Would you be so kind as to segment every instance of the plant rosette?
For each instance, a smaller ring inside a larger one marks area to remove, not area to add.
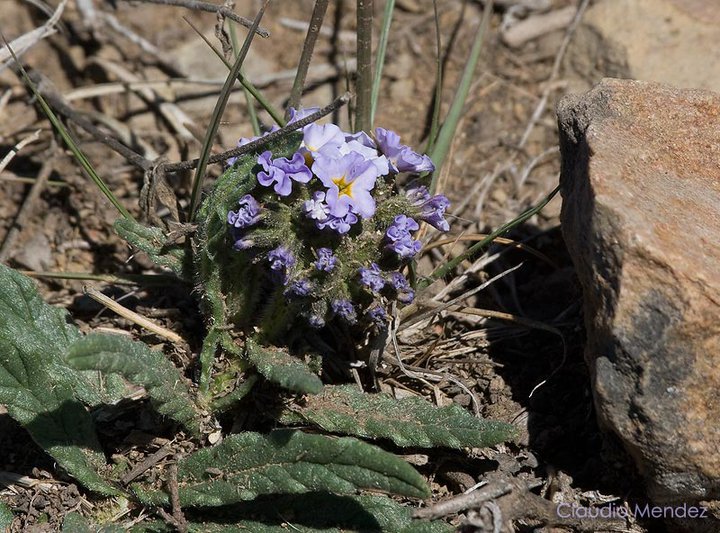
[[[363,132],[347,133],[335,124],[312,123],[302,128],[290,143],[279,149],[271,146],[260,154],[247,156],[250,161],[230,160],[230,166],[215,187],[224,194],[210,196],[204,211],[210,217],[226,208],[223,245],[232,252],[220,254],[239,267],[237,272],[224,268],[221,277],[241,276],[245,283],[225,282],[222,297],[229,309],[230,323],[239,327],[256,326],[265,341],[280,345],[304,331],[334,326],[358,332],[376,331],[387,327],[393,303],[408,304],[414,300],[414,288],[404,273],[422,248],[417,234],[423,221],[442,231],[450,229],[444,215],[450,203],[444,195],[431,195],[426,187],[417,184],[401,192],[395,180],[400,173],[418,174],[434,171],[434,165],[428,156],[419,154],[400,142],[400,137],[392,131],[377,127],[373,137]],[[291,122],[313,113],[315,108],[291,113]],[[253,139],[240,139],[239,146],[249,143]],[[208,256],[218,256],[210,249]]]

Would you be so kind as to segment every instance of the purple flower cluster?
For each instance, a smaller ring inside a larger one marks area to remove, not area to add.
[[[396,216],[393,222],[386,231],[385,237],[388,243],[386,248],[396,253],[402,259],[407,259],[412,257],[420,251],[421,247],[421,243],[413,239],[411,233],[419,229],[418,223],[413,219],[402,214]]]
[[[313,124],[302,127],[302,142],[294,153],[279,153],[276,148],[263,151],[257,158],[256,175],[258,186],[239,200],[237,208],[228,212],[227,217],[236,251],[255,247],[252,264],[264,271],[262,290],[269,289],[286,298],[311,328],[322,328],[332,320],[341,320],[350,325],[387,327],[389,306],[394,300],[406,304],[414,300],[414,291],[401,270],[421,249],[421,242],[414,238],[422,220],[442,231],[450,229],[444,215],[450,203],[444,195],[431,196],[425,186],[414,187],[399,197],[393,182],[394,174],[405,172],[417,174],[434,171],[434,165],[428,156],[419,154],[400,142],[400,137],[394,132],[377,127],[373,137],[363,132],[349,134],[334,124]],[[312,109],[290,111],[290,122],[299,120],[316,111]],[[240,140],[240,147],[258,138]]]

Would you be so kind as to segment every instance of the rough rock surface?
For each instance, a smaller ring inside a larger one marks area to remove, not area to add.
[[[720,69],[707,67],[720,63],[720,48],[716,45],[720,38],[720,2],[716,0],[603,0],[594,3],[585,14],[566,57],[566,66],[590,86],[606,76],[660,82],[682,87],[701,88],[715,90],[720,89]]]
[[[562,157],[563,232],[583,286],[587,335],[586,359],[591,368],[596,406],[602,423],[619,436],[647,479],[650,496],[658,503],[720,501],[720,94],[696,90],[683,90],[646,82],[606,79],[585,95],[565,97],[558,107]]]

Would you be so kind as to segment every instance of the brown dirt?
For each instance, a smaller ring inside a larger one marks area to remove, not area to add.
[[[452,312],[399,334],[405,365],[452,373],[477,397],[482,415],[516,424],[523,434],[520,442],[468,453],[433,451],[419,461],[433,488],[433,501],[461,493],[487,477],[500,476],[537,483],[530,496],[495,500],[518,532],[546,525],[544,531],[587,531],[586,524],[562,524],[549,512],[540,513],[526,498],[540,495],[545,502],[591,504],[643,497],[631,468],[612,440],[600,433],[595,423],[587,372],[582,356],[583,336],[579,289],[558,228],[559,198],[508,237],[523,241],[547,257],[545,262],[523,251],[496,244],[489,252],[506,252],[449,293],[454,296],[523,261],[523,267],[465,303],[470,308],[501,311],[550,325],[562,334],[565,347],[557,334],[509,320],[492,320],[468,313]],[[533,158],[558,144],[553,104],[561,94],[561,84],[551,91],[549,103],[522,150],[516,147],[546,86],[562,34],[551,34],[515,52],[500,44],[497,34],[502,13],[498,11],[440,186],[456,207],[452,234],[488,232],[540,200],[556,185],[560,157],[550,152],[520,185],[518,179]],[[106,274],[148,272],[153,267],[147,259],[133,254],[111,229],[116,212],[70,159],[16,77],[8,70],[0,74],[0,95],[11,90],[10,100],[0,112],[0,155],[37,128],[42,128],[40,140],[25,148],[0,177],[36,177],[44,162],[52,160],[50,179],[63,182],[64,186],[47,186],[33,206],[6,261],[19,269]],[[92,34],[74,3],[70,3],[63,18],[65,29],[41,43],[23,57],[24,63],[43,72],[62,93],[118,80],[106,67],[109,61],[148,81],[169,77],[220,78],[224,67],[212,59],[190,62],[205,46],[180,17],[186,16],[212,38],[213,15],[187,12],[183,9],[119,1],[114,10],[108,2],[95,4],[159,48],[161,61],[105,27]],[[82,281],[44,280],[38,283],[47,302],[67,308],[82,329],[117,328],[162,348],[178,364],[191,369],[203,325],[188,287],[150,288]],[[398,1],[376,123],[399,132],[406,143],[420,148],[427,128],[434,87],[434,23],[431,0]],[[73,509],[97,517],[101,501],[73,485],[7,416],[0,413],[0,471],[29,477],[29,483],[7,482],[0,496],[17,513],[13,531],[57,531],[65,514]],[[181,138],[150,103],[129,92],[72,101],[75,108],[113,118],[160,156],[174,161],[196,157],[201,142]],[[281,24],[281,18],[309,20],[312,1],[272,2],[263,22],[272,37],[254,42],[247,73],[251,79],[294,68],[304,35]],[[108,456],[115,463],[133,466],[163,446],[173,435],[143,408],[124,405],[101,430]],[[346,88],[343,66],[353,56],[352,43],[342,37],[354,28],[354,2],[345,0],[333,5],[324,25],[341,29],[338,41],[322,36],[313,63],[330,65],[329,75],[315,76],[303,104],[324,105]],[[482,13],[478,2],[438,1],[445,58],[443,112],[448,108]],[[84,151],[126,207],[136,214],[143,176],[120,157],[77,129]],[[441,405],[454,402],[472,409],[472,397],[450,380],[428,385],[404,375],[389,355],[379,372],[382,388],[398,395],[420,394]],[[189,340],[187,346],[173,346],[106,311],[83,294],[83,284],[92,285]],[[190,130],[201,136],[215,102],[207,87],[157,90],[178,105],[195,121]],[[10,39],[42,23],[44,16],[27,2],[5,0],[0,27]],[[241,93],[231,99],[216,146],[231,147],[239,137],[251,134]],[[28,192],[29,186],[0,178],[0,238],[4,238]],[[454,523],[479,532],[488,519],[487,507],[449,518]],[[289,92],[291,80],[270,82],[263,90],[278,107]],[[188,199],[190,174],[170,177],[170,185],[179,199]],[[445,253],[456,256],[464,244],[427,254],[420,266],[426,269]],[[252,17],[257,1],[237,1],[236,13]],[[139,509],[131,508],[116,520],[126,524],[138,517]],[[638,524],[627,523],[612,531],[644,531]],[[253,424],[246,419],[236,419],[236,429]],[[344,109],[335,118],[347,126]],[[572,2],[555,0],[556,8]]]

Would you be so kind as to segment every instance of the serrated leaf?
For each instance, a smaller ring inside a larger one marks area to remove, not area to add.
[[[87,375],[68,367],[63,358],[69,344],[80,337],[78,329],[67,323],[67,312],[47,305],[40,297],[32,280],[0,264],[0,403],[6,406],[9,414],[27,430],[35,441],[75,478],[90,489],[107,494],[119,493],[100,477],[97,471],[105,466],[106,462],[96,435],[91,417],[77,397],[99,399],[101,395],[87,379]]]
[[[305,394],[318,394],[323,388],[322,382],[318,376],[313,373],[307,364],[283,350],[275,347],[263,347],[253,340],[249,338],[246,342],[246,357],[266,379],[283,387],[288,390]]]
[[[185,379],[177,368],[160,353],[152,350],[142,342],[138,342],[116,335],[91,334],[74,342],[68,349],[67,362],[79,370],[95,369],[107,373],[118,373],[129,381],[145,388],[158,412],[182,424],[196,435],[200,433],[200,414],[191,396],[190,391]]]
[[[367,394],[350,385],[337,386],[325,386],[320,394],[305,399],[302,405],[289,406],[280,418],[280,422],[287,424],[300,423],[310,423],[330,432],[369,438],[385,438],[402,447],[433,447],[442,446],[452,448],[477,447],[488,447],[512,439],[516,434],[514,427],[507,423],[477,418],[459,406],[453,405],[439,408],[420,398],[408,398],[397,400],[385,394]]]
[[[114,228],[120,237],[133,246],[146,253],[155,264],[169,269],[179,276],[188,277],[187,268],[190,263],[187,253],[187,248],[170,240],[162,229],[154,226],[146,226],[134,220],[126,218],[120,218],[114,222]]]
[[[402,495],[422,498],[429,496],[429,490],[422,477],[405,461],[377,447],[352,438],[334,438],[295,431],[277,431],[267,435],[248,433],[230,436],[217,446],[200,450],[178,462],[179,497],[182,507],[195,506],[205,507],[226,505],[268,494],[294,494],[318,491],[324,491],[340,494],[350,494],[360,489],[374,489]],[[170,501],[166,493],[147,489],[136,484],[133,489],[144,504],[165,505]]]

